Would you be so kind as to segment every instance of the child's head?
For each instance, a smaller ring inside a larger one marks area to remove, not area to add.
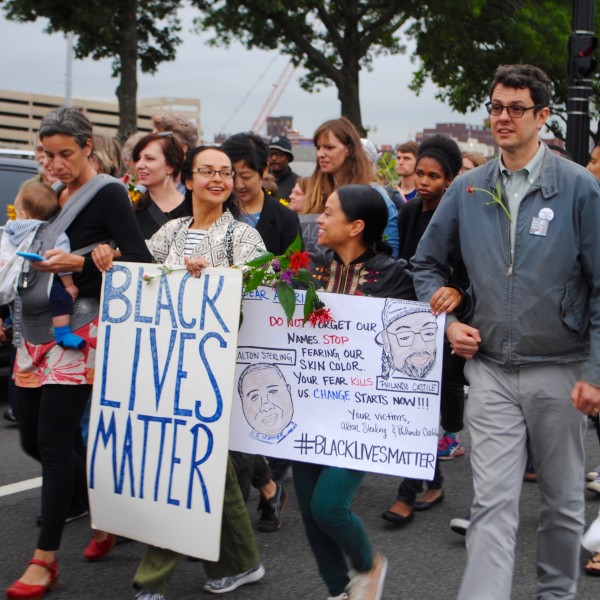
[[[425,200],[435,201],[440,200],[445,190],[458,173],[462,165],[462,157],[459,147],[453,139],[442,135],[435,135],[424,140],[420,145],[415,170],[416,186],[419,196]]]
[[[34,219],[42,221],[47,221],[58,212],[59,208],[58,198],[56,193],[49,185],[39,182],[33,182],[24,186],[20,191],[18,196],[15,201],[15,207],[18,219]]]

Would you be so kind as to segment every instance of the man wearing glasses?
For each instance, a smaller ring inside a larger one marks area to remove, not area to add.
[[[423,311],[422,306],[403,303],[388,298],[385,303],[382,315],[384,330],[376,336],[376,342],[383,347],[382,367],[382,376],[385,380],[391,377],[407,377],[419,379],[424,379],[434,366],[436,357],[436,343],[437,325],[435,316],[430,311]]]
[[[454,180],[424,235],[414,257],[414,282],[419,299],[426,302],[449,278],[447,257],[459,250],[471,279],[474,308],[469,325],[449,314],[445,331],[455,353],[468,359],[464,372],[469,382],[468,420],[471,435],[474,496],[467,538],[468,560],[458,600],[509,600],[511,592],[519,498],[526,458],[526,429],[530,437],[541,494],[538,534],[538,577],[536,599],[575,598],[579,564],[579,544],[584,522],[584,414],[598,414],[600,401],[600,185],[584,168],[551,153],[537,137],[549,116],[550,82],[541,69],[528,65],[505,65],[496,70],[487,107],[495,140],[501,150],[499,158]]]

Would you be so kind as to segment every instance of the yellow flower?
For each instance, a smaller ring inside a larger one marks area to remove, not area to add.
[[[289,206],[290,202],[284,198],[283,197],[279,199],[280,204],[282,204],[284,206]]]
[[[132,203],[138,202],[142,195],[140,191],[139,190],[134,188],[129,190],[129,196]]]
[[[14,206],[15,205],[10,204],[8,205],[7,206],[7,218],[10,220],[15,220],[16,218],[16,210]]]

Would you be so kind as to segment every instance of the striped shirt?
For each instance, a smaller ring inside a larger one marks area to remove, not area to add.
[[[190,257],[194,249],[206,236],[209,230],[201,229],[188,229],[186,237],[184,252],[184,256]]]

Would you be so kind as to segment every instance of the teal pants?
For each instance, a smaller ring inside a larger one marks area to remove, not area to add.
[[[223,516],[220,543],[221,547],[219,562],[203,561],[207,579],[217,579],[234,575],[250,570],[260,562],[260,558],[249,515],[240,490],[232,463],[228,456],[224,496]],[[183,556],[175,551],[149,546],[135,573],[134,580],[134,587],[156,593],[165,594],[176,566]]]
[[[349,582],[347,558],[353,567],[358,572],[368,572],[373,567],[373,552],[362,521],[350,511],[350,505],[365,475],[364,472],[340,468],[298,462],[293,465],[294,484],[308,540],[316,560],[321,576],[328,588],[331,596],[341,595]]]

